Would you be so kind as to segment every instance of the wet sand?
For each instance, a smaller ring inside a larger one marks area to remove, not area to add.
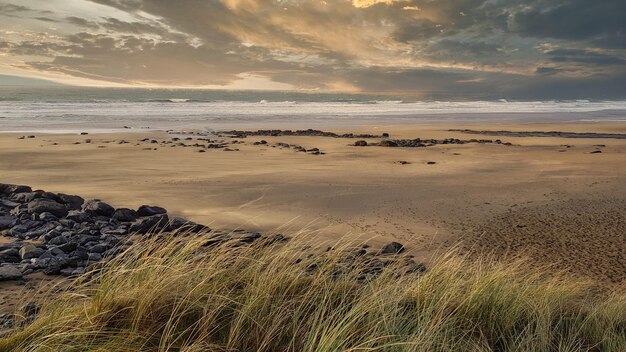
[[[0,135],[0,182],[25,184],[47,190],[103,199],[114,206],[135,208],[142,204],[153,204],[167,207],[170,213],[218,228],[243,228],[292,234],[301,232],[315,241],[333,240],[346,236],[374,237],[376,241],[399,240],[421,260],[428,262],[431,255],[462,243],[461,252],[487,251],[501,257],[513,255],[530,256],[535,263],[556,263],[554,267],[601,282],[618,283],[624,281],[626,270],[626,140],[614,139],[507,136],[478,136],[448,129],[527,131],[564,131],[584,133],[626,133],[626,124],[610,123],[578,124],[499,125],[495,128],[485,125],[388,125],[364,126],[336,132],[389,133],[392,138],[498,138],[513,145],[485,144],[440,145],[422,148],[355,147],[353,139],[321,137],[248,137],[228,147],[239,151],[172,146],[171,138],[187,138],[162,132],[98,134],[34,134],[35,138],[17,139],[24,134],[5,133]],[[294,152],[292,148],[271,147],[278,142],[320,149],[324,155]],[[253,145],[263,139],[267,144]]]

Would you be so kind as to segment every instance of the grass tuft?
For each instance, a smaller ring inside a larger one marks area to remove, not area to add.
[[[451,254],[441,257],[423,274],[399,274],[397,268],[387,267],[378,278],[359,282],[360,268],[343,268],[341,275],[336,275],[337,264],[342,261],[341,250],[319,251],[309,258],[298,241],[272,246],[257,245],[234,247],[227,244],[208,248],[202,246],[206,239],[201,236],[194,239],[156,237],[140,241],[108,263],[96,275],[80,277],[67,293],[43,306],[35,322],[0,339],[0,351],[40,352],[47,351],[179,351],[183,352],[220,351],[544,351],[626,351],[626,296],[596,289],[591,283],[568,279],[553,273],[529,271],[524,261],[501,263],[492,260],[470,261]],[[315,262],[317,271],[306,271]]]

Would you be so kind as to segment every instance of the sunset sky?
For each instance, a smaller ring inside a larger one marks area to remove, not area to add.
[[[583,97],[626,97],[626,0],[407,0],[176,0],[0,0],[0,74],[45,79],[68,84],[106,86],[205,87],[209,88],[404,93],[419,95],[434,92],[480,97],[504,93],[512,96]]]

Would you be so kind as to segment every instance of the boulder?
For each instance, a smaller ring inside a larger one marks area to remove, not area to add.
[[[32,201],[28,203],[28,207],[29,211],[33,213],[38,214],[45,212],[50,213],[59,218],[65,217],[68,213],[68,209],[64,205],[57,202],[53,200],[43,198],[39,198]]]
[[[97,199],[93,199],[88,201],[83,204],[82,209],[84,212],[89,214],[110,217],[112,216],[115,210],[113,207],[108,204]]]
[[[149,232],[157,232],[161,230],[168,225],[169,218],[168,218],[167,214],[159,214],[161,215],[156,215],[142,218],[133,223],[130,228],[130,232],[137,232],[135,233],[145,234]]]
[[[15,280],[20,279],[22,278],[22,274],[21,272],[16,266],[12,265],[2,265],[4,266],[0,266],[0,281]]]
[[[398,145],[395,141],[389,140],[382,140],[379,144],[380,146],[385,147],[397,147]]]
[[[148,216],[152,216],[157,215],[164,214],[168,211],[166,209],[161,207],[155,206],[154,206],[143,205],[138,208],[137,213],[140,217]]]
[[[32,192],[32,188],[28,186],[21,185],[1,184],[0,185],[0,194],[11,194],[15,193]]]
[[[16,225],[17,221],[18,220],[9,215],[3,215],[5,216],[0,216],[0,230],[8,229],[11,228]]]
[[[111,218],[119,222],[131,222],[136,220],[139,216],[137,212],[131,209],[125,208],[120,208],[116,209]]]
[[[66,217],[66,219],[73,221],[77,223],[82,223],[87,222],[91,219],[90,215],[84,212],[75,210],[71,210]]]
[[[403,245],[397,242],[392,242],[387,244],[382,248],[380,253],[383,254],[397,254],[402,253],[405,249]]]
[[[363,140],[359,140],[354,143],[354,146],[358,146],[363,147],[361,146],[366,146],[368,145],[367,141]]]
[[[68,194],[59,193],[58,196],[59,198],[69,209],[74,210],[80,210],[82,205],[84,204],[84,200],[82,197],[75,195],[66,195]]]
[[[31,244],[29,244],[24,246],[19,250],[19,254],[23,261],[24,260],[36,258],[37,258],[42,255],[45,251],[43,249],[36,247]]]

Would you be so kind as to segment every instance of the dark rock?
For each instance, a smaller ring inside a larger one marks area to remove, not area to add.
[[[142,218],[133,223],[130,228],[130,232],[134,232],[142,234],[145,234],[149,232],[158,232],[168,225],[169,220],[167,214],[159,214],[161,215],[156,215]]]
[[[0,216],[0,230],[3,230],[11,228],[17,224],[17,219],[9,215],[3,215],[5,216]]]
[[[211,231],[207,226],[195,223],[183,218],[178,217],[174,217],[170,222],[168,229],[170,231],[179,230],[177,231],[196,233],[204,231]]]
[[[50,213],[59,218],[64,217],[68,214],[68,209],[62,204],[50,199],[40,198],[41,199],[36,199],[28,203],[28,208],[32,213],[39,214],[45,212]]]
[[[383,141],[379,142],[379,146],[386,147],[397,147],[398,145],[399,144],[394,141],[390,140],[381,140]]]
[[[17,207],[21,204],[5,199],[0,199],[0,207],[13,208]]]
[[[113,219],[120,222],[131,222],[136,220],[139,216],[137,212],[131,209],[125,208],[117,208],[111,217]]]
[[[1,184],[0,185],[0,194],[10,194],[17,193],[32,192],[32,188],[28,186],[21,185]]]
[[[68,238],[64,236],[58,236],[54,238],[53,238],[48,241],[48,244],[58,246],[65,244],[69,242]]]
[[[88,251],[85,247],[79,246],[71,253],[70,252],[70,257],[73,257],[83,261],[89,259],[89,255]]]
[[[84,204],[84,200],[82,197],[75,195],[66,195],[68,194],[59,193],[58,196],[60,198],[61,202],[65,204],[69,209],[74,210],[80,210],[82,205]]]
[[[19,250],[19,254],[20,256],[23,260],[37,258],[43,254],[46,251],[42,249],[37,247],[31,244],[28,244],[23,247]]]
[[[91,261],[100,261],[102,258],[102,254],[98,253],[89,253],[88,260]]]
[[[71,210],[66,217],[66,219],[73,221],[77,223],[84,223],[90,221],[91,219],[90,215],[84,212],[75,210]]]
[[[141,217],[157,215],[162,214],[166,214],[167,210],[161,207],[155,206],[141,205],[137,211],[137,214]]]
[[[14,193],[10,198],[12,201],[20,203],[28,203],[36,199],[42,198],[42,194],[39,192],[23,192],[19,193]]]
[[[18,263],[22,260],[19,254],[19,250],[16,248],[8,248],[10,249],[5,249],[1,251],[0,252],[0,263]]]
[[[39,214],[39,220],[46,222],[49,222],[58,220],[58,217],[51,213],[47,212],[43,212]]]
[[[361,146],[366,146],[368,145],[367,141],[363,140],[359,140],[354,143],[354,146],[358,146],[363,147]]]
[[[94,215],[98,215],[107,217],[111,217],[115,210],[113,207],[108,204],[97,199],[92,199],[94,200],[89,200],[83,204],[82,208],[83,212]]]
[[[68,254],[72,252],[77,248],[78,244],[73,242],[68,242],[64,244],[57,247],[59,249],[65,253]]]
[[[21,279],[23,275],[22,274],[21,272],[16,266],[8,264],[9,265],[4,265],[0,266],[0,281],[4,281]]]
[[[387,244],[381,249],[380,253],[383,254],[397,254],[401,253],[405,250],[403,245],[397,242],[392,242]]]
[[[96,253],[103,253],[108,249],[107,246],[100,244],[96,244],[98,245],[95,245],[90,248],[89,247],[89,252]]]

